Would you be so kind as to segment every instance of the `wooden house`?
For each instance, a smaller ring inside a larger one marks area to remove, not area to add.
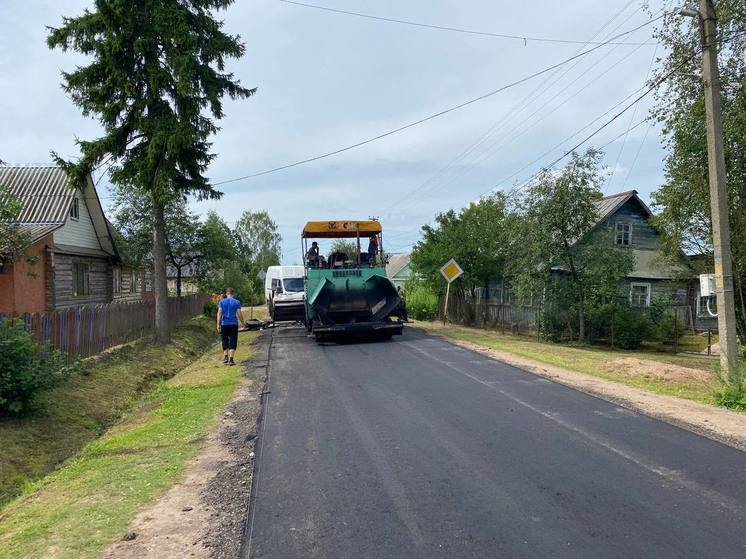
[[[106,220],[95,186],[89,176],[82,191],[72,188],[65,172],[56,166],[26,166],[22,167],[2,166],[0,170],[0,182],[23,204],[18,220],[32,239],[30,254],[38,257],[36,263],[30,264],[23,260],[4,266],[0,275],[0,312],[41,312],[86,305],[102,304],[117,300],[140,300],[146,292],[145,274],[140,270],[133,270],[123,267],[117,251],[110,226]]]

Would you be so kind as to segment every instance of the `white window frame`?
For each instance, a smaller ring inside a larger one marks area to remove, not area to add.
[[[624,221],[617,221],[615,224],[615,244],[618,246],[632,246],[632,234],[633,230],[632,223]],[[623,242],[625,232],[629,238],[627,244],[620,242],[620,232],[622,236],[621,238]],[[624,230],[623,227],[627,227],[627,231]],[[623,228],[620,231],[620,226]]]
[[[72,204],[70,208],[69,217],[73,220],[78,221],[80,214],[79,200],[76,195],[73,199]]]
[[[650,307],[651,295],[652,287],[650,283],[642,282],[630,282],[629,300],[631,305],[633,305],[633,291],[635,287],[645,287],[647,291],[646,294],[646,299],[644,307]]]

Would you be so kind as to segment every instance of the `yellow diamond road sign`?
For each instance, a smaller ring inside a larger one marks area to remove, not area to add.
[[[448,283],[452,282],[463,274],[463,271],[456,261],[452,259],[445,264],[440,268],[441,275],[445,278]]]

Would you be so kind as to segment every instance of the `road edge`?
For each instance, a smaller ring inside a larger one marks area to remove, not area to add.
[[[746,415],[730,410],[667,395],[658,394],[605,379],[566,369],[502,351],[489,348],[467,341],[455,339],[443,334],[433,332],[423,329],[418,329],[423,334],[446,341],[454,345],[465,348],[527,372],[599,398],[624,408],[670,424],[737,449],[746,453]],[[688,418],[681,417],[681,410],[686,410]]]

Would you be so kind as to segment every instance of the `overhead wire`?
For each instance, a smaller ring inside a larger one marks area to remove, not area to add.
[[[400,132],[445,115],[493,96],[501,92],[531,80],[585,55],[595,51],[610,43],[605,41],[587,50],[570,57],[560,62],[486,93],[396,128],[344,147],[322,154],[273,168],[231,179],[213,182],[213,186],[218,186],[265,175],[294,167],[329,157],[354,149]],[[628,35],[662,18],[663,14],[647,21],[632,29],[619,34],[613,39]]]
[[[429,190],[428,186],[450,171],[456,163],[463,160],[474,152],[500,127],[514,119],[520,114],[531,104],[580,63],[583,59],[578,59],[553,82],[552,81],[555,75],[560,72],[560,68],[556,69],[506,113],[476,140],[422,183],[399,199],[385,208],[381,213],[389,210],[416,193],[425,190]],[[586,44],[588,44],[599,35],[636,0],[630,0],[593,34]],[[609,32],[609,36],[631,19],[640,9],[639,7]],[[585,45],[582,45],[574,54],[580,53]],[[443,187],[436,187],[435,190],[439,190]]]
[[[569,138],[564,140],[531,162],[520,169],[508,178],[511,178],[524,170],[539,161],[549,153],[573,137],[577,135],[627,100],[643,89],[644,86],[636,90],[589,123]],[[616,62],[595,78],[582,87],[558,105],[552,108],[549,114],[551,114],[568,102],[576,95],[584,90],[607,73],[617,65],[626,59],[626,56]],[[543,120],[538,119],[531,124],[523,126],[521,131],[516,135],[511,134],[519,127],[517,126],[513,127],[506,135],[507,140],[497,145],[504,147],[509,145],[537,124]],[[454,182],[458,175],[449,180],[445,183],[429,191],[430,195],[441,190]],[[554,96],[528,117],[529,119],[536,114],[551,101]],[[556,94],[563,92],[580,78],[577,78]],[[406,209],[416,202],[411,202],[398,209]],[[488,153],[473,162],[473,164],[483,160]],[[599,61],[590,68],[596,66]]]
[[[611,170],[609,176],[605,182],[603,189],[604,194],[606,193],[612,181],[622,157],[629,133],[631,127],[637,113],[639,105],[634,108],[632,115],[630,117],[629,126],[625,135],[614,165]],[[656,45],[646,76],[646,81],[651,75],[654,63],[655,63],[658,46]]]
[[[630,45],[630,43],[597,43],[571,39],[564,39],[500,33],[466,29],[449,26],[443,26],[368,14],[339,9],[291,0],[278,0],[282,3],[334,13],[347,15],[362,18],[429,29],[475,35],[506,39],[517,40],[527,44],[528,41],[537,42],[569,44],[623,44]]]

